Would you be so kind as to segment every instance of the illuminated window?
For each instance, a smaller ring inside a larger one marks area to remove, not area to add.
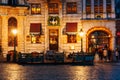
[[[76,35],[74,34],[68,34],[67,37],[67,42],[70,43],[76,43],[77,42],[76,37]]]
[[[31,43],[41,43],[40,36],[41,35],[32,34],[31,37]]]
[[[39,4],[31,4],[31,14],[41,14],[41,5]]]
[[[73,23],[66,23],[66,28],[67,40],[68,43],[76,43],[77,41],[76,39],[77,29],[78,31],[77,27],[77,23],[75,22]]]
[[[67,14],[72,14],[77,13],[77,3],[75,2],[68,2],[67,5],[67,9],[66,7]]]
[[[49,3],[48,6],[48,10],[49,14],[58,14],[59,13],[58,4],[59,3]]]

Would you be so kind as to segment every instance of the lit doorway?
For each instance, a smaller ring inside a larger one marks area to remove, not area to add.
[[[58,29],[49,29],[49,50],[59,51],[58,50],[58,36],[59,38],[58,33]]]
[[[96,30],[98,31],[94,31],[89,34],[88,39],[88,52],[93,52],[96,50],[94,49],[99,49],[110,48],[110,37],[108,33],[104,31],[100,30]]]

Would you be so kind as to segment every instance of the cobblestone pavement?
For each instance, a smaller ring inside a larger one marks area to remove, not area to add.
[[[0,63],[0,80],[120,80],[120,63],[96,63],[95,65],[91,66],[72,65],[52,65],[54,64],[50,65],[46,65],[48,64],[42,65],[20,65],[12,63]]]

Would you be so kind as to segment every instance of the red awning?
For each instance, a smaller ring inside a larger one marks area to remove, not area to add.
[[[67,23],[66,26],[66,32],[72,34],[72,33],[75,34],[77,33],[77,23]]]
[[[30,26],[30,34],[40,34],[41,32],[41,23],[31,23]]]

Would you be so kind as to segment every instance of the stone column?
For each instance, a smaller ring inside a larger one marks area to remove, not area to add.
[[[94,0],[91,0],[91,18],[94,18]]]
[[[83,11],[83,18],[86,18],[86,0],[82,0],[83,5],[82,9],[83,9],[82,13]]]
[[[18,47],[17,45],[18,52],[25,52],[25,39],[26,41],[25,36],[26,36],[25,33],[25,28],[24,30],[25,26],[26,19],[25,21],[25,16],[19,16],[18,19],[18,23],[19,21],[18,26],[18,35],[17,33],[18,39]]]
[[[45,37],[45,51],[47,51],[49,46],[48,39],[48,33],[49,35],[48,30],[48,26],[47,28],[48,24],[47,26],[47,20],[49,16],[48,13],[48,4],[47,3],[43,4],[45,5],[44,9],[45,8],[44,18],[45,16],[45,20],[44,24],[45,22],[44,26],[45,24],[45,29],[44,33]]]
[[[8,20],[6,15],[2,15],[1,18],[2,16],[2,25],[1,23],[2,29],[2,44],[3,52],[3,56],[6,57],[6,55],[8,52],[8,25],[7,27],[8,23]]]
[[[103,18],[107,18],[106,6],[106,0],[103,0]]]
[[[113,17],[111,18],[115,18],[115,0],[111,0],[111,6],[112,4],[111,8],[112,6],[112,11],[110,12],[112,12],[111,16]]]
[[[115,50],[116,46],[116,36],[113,36],[113,39],[112,40],[113,42],[112,47],[113,45],[112,49]]]

